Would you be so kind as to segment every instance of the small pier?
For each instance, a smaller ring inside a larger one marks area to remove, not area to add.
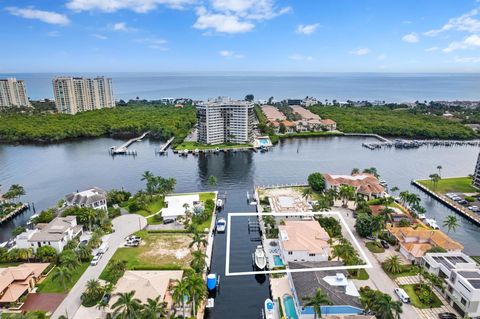
[[[395,139],[397,140],[387,142],[383,142],[363,143],[362,146],[372,150],[385,148],[408,149],[415,149],[424,146],[429,146],[434,147],[441,146],[445,147],[464,146],[480,146],[480,141],[476,140],[471,141],[453,140],[413,140]]]
[[[17,208],[13,211],[6,215],[0,219],[0,224],[1,224],[13,218],[24,211],[30,208],[31,207],[27,204],[21,204],[23,205]]]
[[[146,136],[150,133],[149,131],[144,133],[140,136],[129,140],[120,146],[119,147],[111,146],[110,151],[111,155],[115,155],[124,154],[128,155],[133,154],[131,155],[136,155],[136,151],[133,151],[129,152],[128,149],[129,146],[134,143],[140,141]]]
[[[158,154],[163,155],[167,153],[167,150],[168,148],[171,144],[175,138],[176,137],[171,137],[166,143],[161,146],[157,152]]]
[[[260,225],[258,220],[251,220],[249,217],[248,222],[248,233],[250,234],[252,232],[256,232],[260,231]]]

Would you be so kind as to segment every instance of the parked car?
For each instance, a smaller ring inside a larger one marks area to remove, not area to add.
[[[468,201],[467,201],[463,199],[457,202],[462,205],[467,205],[468,203]]]
[[[135,241],[140,241],[141,239],[141,237],[135,236],[130,236],[126,238],[126,241],[137,240]]]
[[[468,209],[475,212],[479,210],[479,207],[477,206],[469,206]]]
[[[380,242],[382,246],[386,249],[390,248],[389,247],[389,245],[387,241],[382,239]]]
[[[442,313],[438,313],[438,318],[441,319],[455,319],[458,317],[453,313],[448,312],[444,312]]]
[[[410,303],[410,298],[406,292],[401,288],[395,288],[394,291],[400,299],[402,302],[406,303]]]
[[[372,236],[367,236],[366,239],[369,240],[375,241],[378,239],[376,237]]]
[[[107,293],[108,294],[104,294],[104,296],[102,298],[100,303],[103,304],[108,304],[109,300],[110,302],[111,295]]]
[[[99,253],[96,255],[95,255],[90,264],[92,266],[93,266],[97,265],[100,259],[102,258],[103,254]]]
[[[139,242],[137,241],[127,241],[124,245],[127,247],[137,247],[139,246]]]

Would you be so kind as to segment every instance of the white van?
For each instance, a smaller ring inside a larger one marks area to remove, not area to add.
[[[395,292],[402,302],[406,303],[410,303],[410,298],[406,292],[401,288],[395,288],[394,290]]]
[[[106,242],[103,242],[97,250],[97,253],[103,254],[106,253],[109,247],[108,242],[104,241]]]

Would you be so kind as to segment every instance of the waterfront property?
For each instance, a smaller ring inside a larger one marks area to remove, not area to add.
[[[83,230],[81,225],[77,225],[77,221],[75,216],[68,216],[64,217],[57,217],[47,224],[37,224],[35,229],[30,229],[18,235],[16,239],[16,247],[26,249],[31,248],[35,251],[40,247],[47,245],[53,247],[60,254],[68,241],[81,235]]]
[[[25,82],[22,80],[18,80],[15,78],[9,78],[7,79],[0,79],[0,108],[18,107],[25,106],[31,106],[26,91]]]
[[[328,234],[320,225],[318,221],[314,220],[292,221],[286,220],[283,226],[281,223],[278,227],[279,231],[279,241],[284,260],[287,262],[308,261],[327,261],[330,255],[330,245],[327,243],[330,238]]]
[[[81,112],[98,109],[115,107],[115,100],[113,95],[112,80],[111,78],[99,77],[93,78],[73,77],[63,76],[54,78],[52,81],[56,107],[59,113],[74,114]]]
[[[164,221],[169,220],[175,220],[181,216],[185,216],[186,212],[189,212],[193,213],[193,210],[201,205],[200,198],[199,194],[187,194],[183,195],[179,195],[165,196],[164,203],[165,201],[165,207],[161,211],[161,215]]]
[[[257,190],[259,198],[261,203],[267,201],[268,201],[268,206],[271,211],[275,213],[289,213],[312,212],[312,206],[302,195],[300,188],[284,187],[286,188],[258,188]]]
[[[419,227],[415,229],[411,227],[391,227],[387,229],[397,240],[399,245],[401,254],[410,261],[419,263],[424,255],[431,249],[435,247],[439,247],[444,249],[449,252],[461,252],[464,247],[459,243],[455,241],[439,230],[432,230]]]
[[[347,175],[341,175],[323,174],[325,181],[326,185],[326,189],[334,188],[334,189],[338,190],[340,186],[345,185],[354,187],[357,193],[362,195],[369,199],[376,198],[385,197],[385,190],[383,186],[381,186],[379,180],[374,175],[366,173],[361,174]]]
[[[25,296],[34,289],[37,283],[42,277],[44,272],[50,264],[48,263],[25,263],[14,267],[2,268],[0,270],[0,306],[3,307],[7,306],[13,303],[17,303],[21,297]]]
[[[213,145],[226,143],[239,144],[253,143],[253,133],[254,111],[253,112],[254,103],[246,101],[237,101],[224,97],[219,98],[203,102],[196,105],[197,115],[198,142],[204,144],[211,144]]]
[[[397,223],[402,220],[405,219],[409,220],[413,222],[413,218],[397,207],[392,207],[388,206],[389,209],[392,210],[392,215],[391,213],[392,221],[393,223]],[[387,208],[387,206],[381,205],[369,205],[370,210],[372,215],[375,216],[381,215],[382,211]]]
[[[107,192],[97,187],[92,188],[84,191],[71,193],[65,196],[65,205],[67,206],[90,207],[96,209],[100,209],[107,210]]]

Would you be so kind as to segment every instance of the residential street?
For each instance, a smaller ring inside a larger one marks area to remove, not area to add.
[[[399,287],[383,270],[380,264],[373,254],[365,247],[363,239],[359,237],[354,228],[355,221],[350,210],[339,208],[334,208],[331,210],[340,212],[343,217],[355,236],[374,268],[366,269],[370,279],[365,281],[365,285],[368,285],[375,289],[379,290],[392,296],[393,300],[399,300],[398,296],[394,293],[394,288]],[[420,318],[417,313],[410,304],[406,304],[404,303],[402,308],[403,312],[400,318],[411,319]],[[350,236],[346,232],[343,236]]]
[[[69,318],[73,318],[81,303],[80,298],[86,284],[91,279],[97,279],[119,246],[123,244],[125,237],[145,227],[147,223],[146,219],[142,216],[135,214],[130,214],[117,217],[112,221],[115,232],[111,234],[109,241],[109,248],[96,266],[89,266],[85,272],[72,289],[54,313],[51,318],[55,319],[62,315],[66,315]]]

